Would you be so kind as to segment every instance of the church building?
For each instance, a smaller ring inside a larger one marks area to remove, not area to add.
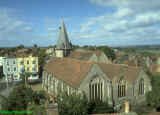
[[[92,100],[96,100],[107,101],[109,105],[114,106],[122,103],[127,100],[132,104],[140,103],[145,101],[145,94],[152,89],[151,85],[151,81],[148,75],[144,72],[142,68],[126,66],[127,65],[113,64],[109,59],[103,52],[99,51],[72,51],[72,45],[69,40],[65,26],[63,20],[62,22],[59,34],[59,38],[56,47],[55,52],[55,56],[53,56],[45,66],[44,71],[42,77],[42,85],[44,89],[53,99],[60,93],[65,91],[69,94],[74,92],[79,93],[85,93],[89,101]]]

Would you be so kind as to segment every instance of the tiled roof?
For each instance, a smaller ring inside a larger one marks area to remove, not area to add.
[[[121,72],[123,72],[124,78],[128,81],[132,83],[136,80],[137,77],[140,70],[139,68],[124,66],[123,65],[111,64],[100,63],[88,62],[80,60],[68,58],[61,58],[53,57],[46,65],[44,68],[44,70],[50,73],[53,73],[57,78],[58,79],[65,81],[68,84],[74,87],[79,87],[79,86],[81,82],[86,76],[89,71],[90,71],[91,67],[95,64],[97,64],[108,77],[109,77],[112,81],[113,77],[119,77]]]
[[[92,65],[91,63],[88,63],[84,61],[80,61],[75,59],[65,58],[58,58],[54,57],[54,58],[50,60],[44,68],[47,72],[52,73],[59,79],[64,81],[68,84],[74,87],[78,87],[80,85],[80,81],[84,78],[90,69]]]
[[[16,55],[14,54],[10,54],[4,57],[11,58],[16,58]]]
[[[103,52],[101,51],[73,51],[69,57],[71,58],[75,58],[76,59],[88,61],[91,57],[93,54],[97,54],[95,55],[99,57]]]
[[[157,72],[157,69],[160,68],[160,65],[158,64],[152,63],[151,67],[150,65],[150,70],[152,74],[156,76],[156,75],[160,75],[160,72]]]
[[[133,61],[126,60],[126,61],[123,62],[123,63],[128,65],[129,66],[135,66],[133,67],[137,66],[135,62]]]
[[[112,64],[98,63],[98,64],[102,70],[111,80],[115,77],[121,77],[120,73],[121,75],[121,72],[123,76],[125,80],[126,80],[131,83],[135,83],[134,82],[138,76],[138,75],[141,70],[140,68],[127,66],[126,65],[116,64]]]

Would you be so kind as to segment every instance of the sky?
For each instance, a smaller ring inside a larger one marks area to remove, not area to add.
[[[17,46],[21,44],[28,46],[33,46],[35,43],[39,46],[44,46],[55,45],[58,39],[59,27],[61,23],[61,19],[63,18],[67,29],[69,39],[71,40],[72,44],[79,45],[97,45],[117,46],[140,45],[151,45],[160,44],[160,0],[0,0],[0,47],[10,47]]]

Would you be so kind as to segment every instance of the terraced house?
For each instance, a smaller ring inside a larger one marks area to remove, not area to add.
[[[56,56],[51,59],[45,66],[42,78],[42,82],[43,88],[48,92],[54,103],[54,98],[60,93],[65,91],[69,94],[74,92],[79,93],[83,93],[87,96],[88,100],[96,100],[107,101],[109,105],[113,106],[118,105],[122,103],[127,100],[132,104],[140,103],[145,101],[145,94],[152,89],[150,80],[148,76],[142,69],[137,67],[133,67],[117,64],[112,64],[111,62],[105,54],[99,51],[71,51],[71,47],[70,44],[64,23],[62,21],[59,38],[55,51]]]
[[[38,57],[27,56],[25,57],[13,57],[5,58],[3,64],[3,70],[4,70],[3,72],[6,77],[7,80],[7,78],[10,79],[20,79],[20,74],[24,72],[28,72],[32,74],[32,75],[36,75],[38,72]]]
[[[26,57],[28,56],[24,57],[21,57],[17,58],[18,68],[18,70],[20,73],[25,72],[29,72],[33,74],[37,74],[38,72],[38,57],[33,57],[30,55],[31,56]]]
[[[13,56],[6,58],[3,59],[3,72],[6,78],[6,80],[14,79],[18,79],[19,75],[17,62],[17,58]]]

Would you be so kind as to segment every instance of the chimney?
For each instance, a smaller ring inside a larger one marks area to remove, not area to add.
[[[127,100],[125,103],[125,111],[123,112],[128,113],[129,113],[129,108],[130,110],[129,106],[129,102]]]

